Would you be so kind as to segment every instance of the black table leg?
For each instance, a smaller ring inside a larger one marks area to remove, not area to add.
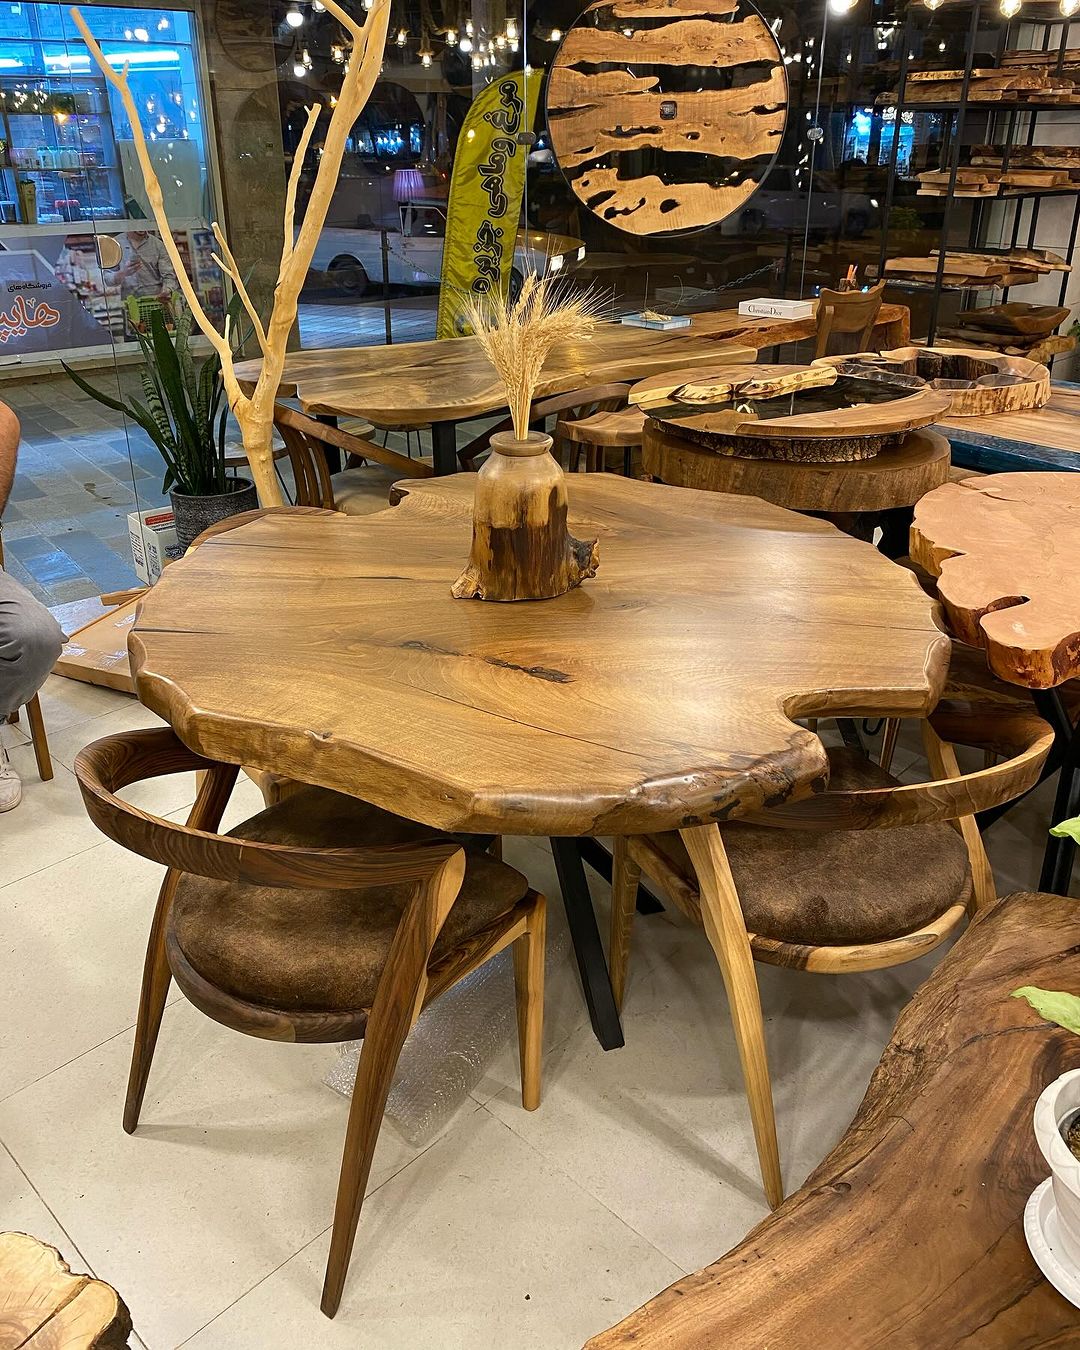
[[[550,838],[551,846],[565,907],[585,999],[594,1032],[603,1049],[610,1050],[623,1046],[624,1039],[581,857],[576,838]]]
[[[1062,760],[1051,823],[1056,824],[1080,814],[1080,731],[1072,729]],[[1039,884],[1040,891],[1069,895],[1076,845],[1072,839],[1050,837],[1045,848]],[[1059,739],[1063,738],[1065,728],[1070,726],[1060,694],[1055,690],[1034,692],[1034,700],[1039,711],[1054,727]]]
[[[459,469],[457,450],[456,423],[441,421],[431,423],[434,476],[443,476],[456,473]]]
[[[583,861],[590,866],[605,880],[610,884],[613,876],[613,861],[611,853],[597,840],[590,838],[578,839],[578,850]],[[644,882],[639,882],[636,904],[636,913],[646,915],[664,912],[664,906]]]
[[[882,533],[879,548],[888,558],[895,559],[908,555],[910,547],[909,541],[910,529],[914,514],[914,508],[910,507],[891,508],[883,513],[880,522]]]

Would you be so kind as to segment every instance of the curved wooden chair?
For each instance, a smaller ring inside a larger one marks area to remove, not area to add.
[[[187,998],[211,1019],[249,1035],[290,1042],[330,1042],[364,1038],[349,1116],[321,1308],[330,1317],[337,1311],[388,1092],[401,1047],[422,1006],[513,943],[524,1107],[535,1110],[540,1096],[546,903],[520,873],[484,853],[466,851],[453,839],[349,797],[317,788],[303,787],[225,835],[216,831],[239,769],[204,760],[165,728],[110,735],[80,751],[74,767],[90,818],[107,837],[167,867],[150,932],[124,1117],[126,1132],[136,1128],[170,982],[174,978]],[[157,818],[118,798],[117,791],[144,778],[193,770],[206,773],[186,826]]]
[[[631,385],[614,383],[560,394],[534,402],[531,409],[530,424],[545,423],[550,416],[557,419],[552,453],[562,463],[564,458],[569,471],[577,471],[583,450],[588,443],[585,439],[574,441],[566,430],[573,423],[626,410],[627,398]],[[458,453],[463,467],[471,471],[477,469],[480,456],[486,453],[493,433],[512,430],[512,420],[508,417],[488,428]]]
[[[834,334],[859,333],[854,350],[864,352],[872,349],[873,332],[883,301],[885,282],[881,281],[866,291],[857,290],[845,292],[822,288],[815,306],[816,338],[814,357],[818,359],[830,354],[829,350],[830,340]]]
[[[340,510],[347,514],[366,514],[385,509],[389,504],[389,490],[393,483],[403,478],[432,477],[432,466],[420,460],[409,458],[371,440],[375,428],[346,431],[324,423],[279,403],[275,406],[274,425],[282,440],[292,468],[295,487],[295,505]],[[327,449],[346,453],[348,467],[331,475],[326,454]]]
[[[740,905],[754,958],[767,963],[826,973],[885,968],[921,957],[942,943],[969,916],[982,910],[996,899],[992,873],[974,819],[975,813],[1014,799],[1034,784],[1053,742],[1052,728],[1029,709],[988,710],[959,703],[942,705],[922,727],[934,782],[901,784],[878,765],[849,749],[829,750],[830,777],[827,791],[721,825],[717,880]],[[622,1008],[638,884],[644,871],[692,921],[703,923],[696,871],[678,832],[615,840],[609,967],[617,1005]],[[975,746],[1009,758],[965,775],[958,764],[955,745]],[[757,1135],[775,1141],[765,1064],[757,1064],[767,1088],[763,1105],[750,1102]]]

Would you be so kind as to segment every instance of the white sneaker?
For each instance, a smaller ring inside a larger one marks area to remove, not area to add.
[[[12,810],[19,805],[22,798],[22,787],[21,780],[10,760],[6,748],[0,743],[0,813]]]

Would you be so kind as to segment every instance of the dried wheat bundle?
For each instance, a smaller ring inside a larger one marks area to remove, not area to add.
[[[589,339],[603,307],[603,297],[591,289],[575,291],[549,276],[527,273],[518,295],[512,300],[505,296],[469,297],[465,306],[465,317],[505,388],[515,436],[523,440],[528,436],[531,406],[546,358],[557,344]]]

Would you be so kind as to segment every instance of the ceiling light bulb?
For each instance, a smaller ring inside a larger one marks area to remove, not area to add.
[[[1002,15],[1007,18],[1011,19],[1020,13],[1022,6],[1022,0],[1000,0],[999,8]]]
[[[293,65],[293,73],[296,78],[304,78],[306,74],[306,69],[302,62],[298,60]]]
[[[302,26],[304,22],[304,16],[300,9],[294,5],[287,12],[285,16],[286,23],[293,28],[298,28]]]
[[[482,65],[482,59],[478,54],[474,54],[472,58],[472,68],[475,70],[479,70]]]
[[[473,23],[471,19],[468,19],[465,24],[465,33],[470,36],[473,36],[475,31]]]
[[[408,38],[408,32],[404,27],[398,30],[395,41],[399,47],[403,47],[407,44]]]
[[[828,6],[831,12],[837,15],[844,15],[848,13],[855,7],[857,0],[828,0]]]
[[[550,41],[557,42],[561,40],[562,36],[562,32],[557,28],[552,28],[550,35]]]
[[[420,62],[423,67],[431,67],[433,58],[431,52],[425,50],[420,53]]]
[[[518,38],[518,32],[516,20],[512,18],[508,18],[506,22],[505,33],[508,40],[512,41]]]
[[[459,41],[458,45],[460,52],[467,54],[473,50],[473,44],[471,39],[467,36],[462,36]]]
[[[932,12],[941,7],[943,0],[923,0],[923,3],[926,8]]]
[[[1073,16],[1080,7],[1080,0],[1060,0],[1059,9],[1062,16],[1068,18]]]

